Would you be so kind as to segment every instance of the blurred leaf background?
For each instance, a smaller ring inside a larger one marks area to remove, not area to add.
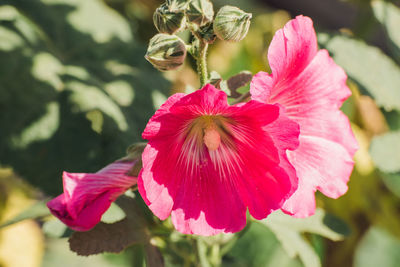
[[[147,42],[156,32],[152,22],[152,13],[162,2],[156,0],[1,0],[0,8],[0,225],[36,203],[36,215],[43,213],[43,201],[62,192],[61,171],[78,172],[94,172],[124,154],[127,146],[141,140],[140,135],[151,115],[171,93],[194,90],[199,84],[191,60],[176,72],[160,73],[144,60]],[[245,230],[234,237],[197,240],[197,248],[204,246],[211,251],[215,244],[221,244],[223,259],[214,263],[224,266],[320,266],[369,266],[396,267],[400,261],[400,11],[400,1],[338,0],[305,0],[301,1],[281,0],[214,0],[215,11],[224,4],[235,5],[254,14],[248,37],[240,43],[215,42],[209,54],[209,66],[225,79],[243,70],[255,73],[261,70],[268,71],[267,49],[275,31],[297,14],[309,15],[314,21],[321,48],[326,48],[338,64],[345,69],[349,77],[348,84],[353,94],[341,108],[349,117],[360,147],[355,157],[356,165],[350,181],[348,193],[336,201],[318,194],[317,205],[327,212],[309,222],[313,227],[306,227],[297,221],[283,221],[277,216],[265,221],[249,223]],[[145,266],[146,249],[139,245],[132,246],[120,254],[105,254],[100,256],[80,257],[69,250],[66,238],[57,238],[64,233],[64,226],[47,217],[40,220],[27,220],[0,229],[0,267],[30,266]],[[164,253],[165,266],[205,265],[192,256],[193,240],[173,232],[167,242],[155,239],[153,243]],[[326,219],[344,235],[338,236],[322,224]],[[344,221],[348,226],[331,218],[329,214]],[[291,232],[280,229],[283,223]]]

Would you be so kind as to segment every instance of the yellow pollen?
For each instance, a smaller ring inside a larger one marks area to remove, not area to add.
[[[207,127],[204,131],[204,137],[203,139],[204,143],[210,151],[214,151],[217,150],[221,142],[221,138],[220,135],[217,130],[213,127]]]

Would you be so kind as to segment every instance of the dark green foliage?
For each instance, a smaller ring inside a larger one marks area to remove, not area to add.
[[[94,172],[122,155],[128,145],[141,140],[140,134],[154,110],[152,92],[157,91],[167,95],[168,82],[144,60],[145,47],[133,39],[133,30],[126,21],[102,2],[93,0],[87,1],[51,1],[47,4],[37,0],[30,1],[9,1],[9,5],[0,6],[0,34],[2,41],[0,48],[0,123],[2,127],[0,134],[0,164],[12,167],[24,178],[47,193],[54,195],[61,192],[61,175],[63,170],[74,172]],[[94,22],[84,24],[89,20]]]

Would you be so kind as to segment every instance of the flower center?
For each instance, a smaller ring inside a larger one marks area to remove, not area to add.
[[[195,141],[200,148],[203,145],[205,145],[209,151],[216,151],[220,146],[222,141],[229,142],[229,133],[228,126],[229,120],[220,115],[202,115],[190,122],[184,135],[187,142]]]
[[[204,135],[203,139],[204,143],[210,151],[214,151],[218,149],[220,145],[221,141],[221,137],[218,131],[216,130],[214,125],[211,125],[204,129]]]

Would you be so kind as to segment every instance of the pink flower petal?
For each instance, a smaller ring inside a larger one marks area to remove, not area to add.
[[[319,136],[340,143],[353,155],[358,148],[347,118],[339,109],[344,100],[352,94],[346,85],[347,76],[339,66],[337,66],[329,56],[326,50],[320,50],[307,67],[295,77],[290,80],[285,80],[283,83],[274,78],[274,83],[267,101],[269,103],[278,103],[284,106],[289,117],[299,123],[301,128],[301,135]],[[270,77],[265,78],[265,74],[264,80],[270,79]],[[258,76],[258,81],[263,79]],[[264,75],[261,72],[260,77]]]
[[[293,181],[279,165],[281,152],[275,145],[273,139],[264,128],[275,121],[280,115],[278,106],[270,105],[256,101],[232,106],[227,105],[227,94],[207,84],[204,88],[186,96],[172,96],[165,104],[168,108],[161,107],[150,121],[148,126],[157,131],[144,130],[149,142],[142,156],[143,168],[138,181],[139,191],[151,210],[161,219],[165,219],[171,214],[173,223],[179,232],[190,234],[211,235],[223,232],[236,232],[244,227],[246,220],[246,206],[255,218],[265,218],[271,211],[279,208],[297,185],[297,180]],[[287,133],[287,140],[282,142],[282,147],[297,147],[298,128],[294,127],[288,129],[281,123],[282,131]],[[202,139],[209,126],[200,126],[211,122],[213,133],[222,135],[209,151]],[[158,127],[152,127],[156,121]]]
[[[297,16],[296,19],[291,20],[281,29],[276,32],[268,50],[268,60],[276,82],[283,83],[287,80],[289,81],[297,77],[308,65],[317,53],[317,41],[315,32],[313,28],[313,23],[310,18],[302,16]]]
[[[351,159],[358,147],[347,118],[339,109],[345,99],[352,95],[346,84],[347,77],[343,70],[330,58],[326,50],[317,51],[317,43],[311,19],[302,16],[298,16],[275,34],[268,51],[269,62],[272,70],[271,76],[263,71],[254,76],[251,86],[252,99],[271,104],[278,103],[283,106],[288,117],[300,125],[300,147],[295,151],[290,153],[289,161],[295,167],[299,180],[299,186],[297,191],[285,204],[286,211],[300,217],[311,215],[315,209],[314,193],[317,189],[328,196],[337,197],[346,192],[346,186],[353,164]],[[320,145],[325,144],[325,149]],[[318,153],[313,155],[308,152]],[[314,142],[309,141],[308,137]],[[316,151],[317,146],[320,150]]]
[[[100,220],[102,215],[109,207],[114,200],[137,182],[137,178],[130,176],[126,174],[133,166],[135,162],[114,162],[96,173],[71,173],[63,172],[64,193],[47,203],[48,207],[54,216],[58,218],[71,228],[78,231],[87,231],[94,227]]]
[[[315,199],[314,194],[317,189],[327,196],[333,198],[337,198],[344,194],[347,190],[347,183],[353,168],[354,163],[348,152],[340,144],[318,137],[300,136],[300,145],[297,150],[288,152],[290,161],[297,171],[299,178],[299,186],[297,191],[285,203],[283,209],[286,212],[292,214],[296,217],[306,217],[314,214],[315,208]]]

